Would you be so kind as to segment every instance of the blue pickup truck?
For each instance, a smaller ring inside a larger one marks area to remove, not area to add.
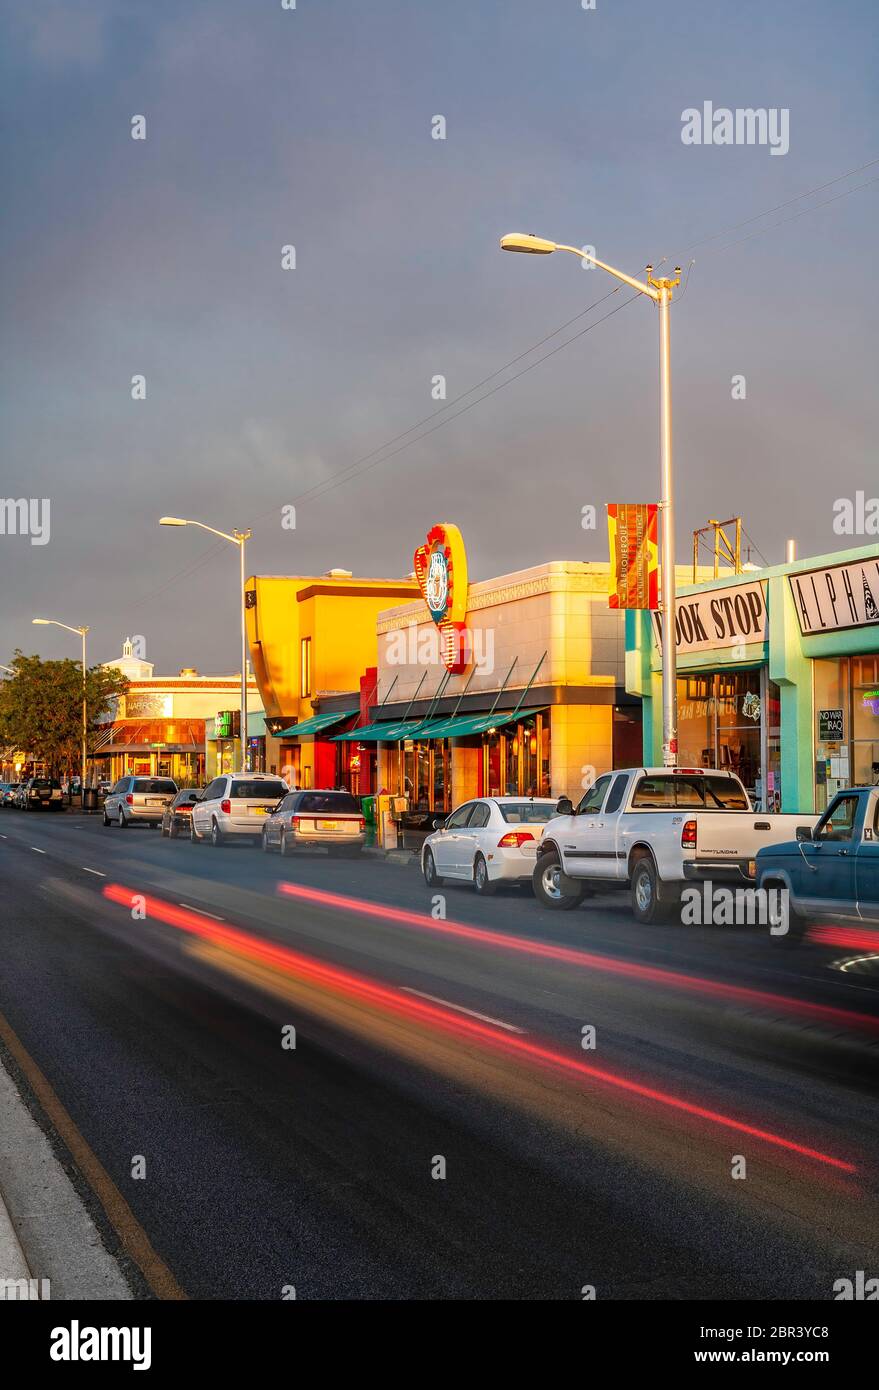
[[[758,888],[788,890],[788,931],[785,938],[796,940],[810,924],[835,923],[875,927],[879,947],[879,787],[857,787],[839,791],[814,827],[799,827],[796,840],[760,849],[755,860]],[[785,935],[773,935],[774,940],[784,940]]]

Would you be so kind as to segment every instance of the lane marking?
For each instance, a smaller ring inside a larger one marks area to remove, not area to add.
[[[179,907],[152,896],[138,895],[146,906],[148,919],[172,925],[252,964],[292,977],[298,983],[315,983],[345,1001],[354,1000],[396,1016],[426,1024],[430,1029],[471,1042],[480,1042],[503,1055],[516,1057],[568,1076],[599,1083],[736,1132],[851,1174],[857,1173],[856,1165],[778,1134],[613,1071],[581,1061],[557,1049],[489,1029],[478,1020],[457,1019],[446,1008],[408,998],[401,989],[333,965],[235,927],[209,925],[199,912],[184,914]],[[103,897],[130,909],[135,891],[114,882],[102,888]]]
[[[106,874],[100,871],[95,870],[86,866],[81,866],[82,871],[87,872],[96,876],[106,877]]]
[[[182,902],[178,902],[178,906],[184,907],[188,910],[193,911],[217,921],[225,921],[225,918],[218,915]]]
[[[42,854],[46,854],[45,850],[35,847],[31,846],[30,849],[34,852]]]
[[[401,987],[402,992],[411,994],[501,1028],[513,1033],[524,1034],[526,1030],[506,1022],[485,1014],[454,1003],[438,996],[409,987]]]
[[[94,1193],[127,1253],[140,1270],[154,1295],[162,1300],[184,1300],[188,1297],[169,1268],[153,1248],[148,1236],[119,1190],[79,1130],[43,1072],[28,1052],[4,1016],[0,1013],[0,1036],[20,1067],[42,1108],[67,1148],[80,1172]]]

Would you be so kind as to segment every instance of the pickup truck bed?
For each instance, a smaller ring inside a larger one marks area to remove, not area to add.
[[[766,814],[752,810],[745,788],[734,774],[710,769],[659,769],[633,768],[603,775],[586,794],[576,811],[559,815],[548,822],[541,837],[533,880],[536,896],[549,907],[575,907],[589,886],[630,888],[635,917],[649,923],[678,904],[683,886],[692,881],[755,887],[755,861],[760,848],[795,838],[799,827],[811,828],[818,819],[815,815]]]

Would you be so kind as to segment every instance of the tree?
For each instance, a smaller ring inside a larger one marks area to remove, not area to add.
[[[83,680],[81,665],[72,659],[44,661],[37,655],[27,656],[17,649],[12,662],[13,675],[0,683],[0,744],[8,754],[18,751],[46,764],[49,775],[56,776],[65,768],[78,767],[81,761]],[[93,734],[99,720],[112,710],[117,699],[127,691],[129,682],[118,670],[95,666],[86,671],[86,691],[88,731]]]

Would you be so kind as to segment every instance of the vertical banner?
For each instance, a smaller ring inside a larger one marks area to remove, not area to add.
[[[658,609],[658,593],[657,504],[630,503],[607,504],[611,575],[609,590],[609,607],[617,609]]]

